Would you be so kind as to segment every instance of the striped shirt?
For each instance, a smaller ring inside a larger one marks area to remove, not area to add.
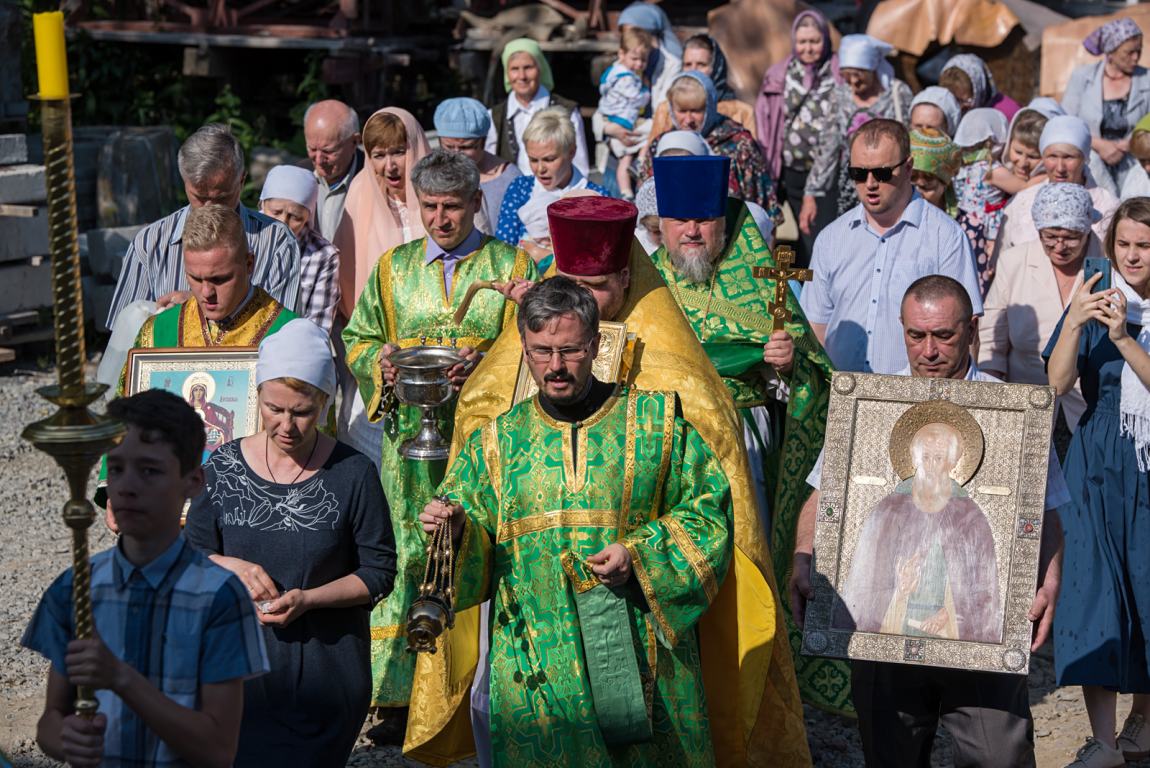
[[[307,227],[299,241],[301,256],[301,271],[299,293],[299,316],[307,318],[327,332],[331,332],[340,295],[338,272],[340,254],[338,248],[313,228]]]
[[[189,208],[185,206],[172,214],[148,225],[138,232],[126,252],[107,322],[108,329],[114,327],[116,317],[125,306],[137,300],[155,300],[175,290],[188,290],[183,257],[182,234]],[[255,262],[252,282],[262,288],[281,304],[290,310],[297,311],[300,285],[300,255],[297,241],[288,228],[279,222],[241,204],[238,209]]]
[[[202,686],[258,676],[270,670],[268,657],[251,599],[238,578],[189,546],[181,534],[163,554],[140,568],[130,563],[117,546],[91,557],[91,588],[94,623],[98,634],[113,654],[130,665],[175,703],[193,710],[199,706]],[[171,767],[188,765],[110,690],[96,691],[100,712],[107,716],[102,765],[106,768]],[[58,673],[66,676],[65,649],[74,636],[72,616],[72,570],[67,570],[47,589],[23,637],[22,644],[46,657]]]
[[[812,255],[813,280],[803,288],[799,302],[810,323],[826,325],[825,349],[837,370],[894,374],[906,367],[907,359],[900,316],[901,304],[906,289],[918,278],[935,274],[950,276],[962,284],[970,295],[975,315],[983,314],[978,279],[969,239],[957,223],[941,210],[929,204],[915,191],[897,223],[881,235],[870,228],[861,203],[835,220],[817,236]]]

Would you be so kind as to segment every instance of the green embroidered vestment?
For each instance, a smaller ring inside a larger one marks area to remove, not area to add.
[[[675,393],[618,390],[594,415],[577,426],[552,420],[533,397],[472,434],[439,489],[464,506],[467,517],[457,568],[458,607],[465,608],[491,598],[490,698],[493,756],[497,766],[712,766],[714,758],[701,674],[696,625],[717,594],[733,557],[734,524],[728,482],[719,462],[697,432],[678,415]],[[653,736],[642,743],[607,745],[593,704],[603,693],[591,689],[574,588],[562,560],[582,561],[614,542],[622,542],[632,555],[634,579],[614,592],[624,598],[629,647],[617,647],[618,654],[634,654]]]
[[[398,567],[394,591],[373,610],[371,618],[371,648],[374,706],[396,707],[408,704],[416,656],[406,650],[406,614],[424,574],[426,542],[417,518],[444,475],[445,461],[406,461],[398,453],[399,446],[417,433],[420,417],[418,408],[396,404],[383,383],[378,355],[386,342],[403,348],[425,344],[454,344],[486,351],[507,323],[514,322],[516,306],[494,290],[477,293],[463,322],[457,327],[452,318],[469,285],[476,280],[505,281],[513,277],[538,278],[534,265],[526,253],[486,236],[478,250],[455,263],[451,295],[446,293],[443,260],[425,264],[426,237],[400,246],[385,253],[374,268],[343,333],[349,368],[356,377],[370,422],[385,418],[381,479],[390,508],[396,543]],[[454,419],[454,402],[439,409],[439,427],[450,440]]]

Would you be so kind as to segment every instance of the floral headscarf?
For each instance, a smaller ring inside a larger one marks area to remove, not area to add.
[[[929,129],[910,131],[910,143],[913,169],[931,174],[939,179],[949,186],[960,165],[960,149],[951,140],[937,130]]]
[[[1095,208],[1089,191],[1082,185],[1070,183],[1048,183],[1042,185],[1035,198],[1031,210],[1032,216],[1036,229],[1061,228],[1079,232],[1089,232],[1093,224],[1101,219],[1101,215]]]
[[[1135,21],[1127,17],[1122,17],[1113,20],[1098,28],[1084,39],[1083,45],[1086,50],[1093,55],[1110,54],[1129,39],[1142,36],[1143,32]]]
[[[998,92],[989,68],[982,59],[973,54],[963,53],[951,57],[947,62],[942,71],[957,68],[966,74],[971,83],[974,108],[985,107],[995,98]]]

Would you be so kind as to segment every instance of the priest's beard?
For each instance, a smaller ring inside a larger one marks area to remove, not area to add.
[[[718,255],[722,253],[726,243],[725,233],[720,239],[715,249],[715,254],[708,253],[706,246],[702,243],[681,245],[674,251],[668,249],[669,256],[676,273],[692,283],[707,283],[717,269]]]
[[[912,482],[912,494],[915,504],[922,510],[929,513],[939,512],[949,503],[951,496],[951,479],[948,474],[940,473],[924,473],[917,471]]]

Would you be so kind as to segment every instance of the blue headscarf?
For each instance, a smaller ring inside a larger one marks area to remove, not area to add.
[[[669,91],[674,88],[675,83],[685,78],[694,79],[702,86],[706,95],[706,101],[705,105],[706,113],[704,124],[699,133],[705,137],[720,123],[723,117],[718,111],[717,106],[718,101],[716,89],[712,80],[704,73],[697,71],[688,71],[677,75],[671,82]],[[674,111],[672,108],[671,113],[672,122],[677,130],[682,128],[674,121]]]
[[[659,6],[638,0],[625,8],[621,13],[618,19],[618,26],[630,25],[645,30],[659,37],[661,49],[671,56],[682,59],[682,45],[674,32],[669,18]]]

